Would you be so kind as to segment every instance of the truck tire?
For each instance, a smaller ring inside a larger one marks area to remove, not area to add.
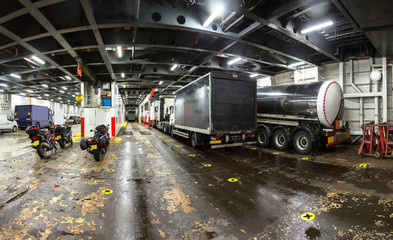
[[[273,136],[273,143],[274,147],[278,150],[283,151],[287,149],[289,145],[289,141],[288,137],[286,133],[283,129],[278,129],[274,131]]]
[[[264,148],[268,147],[268,146],[270,142],[269,136],[267,130],[264,128],[260,129],[257,133],[257,145],[260,147]]]
[[[198,143],[197,134],[194,132],[190,134],[191,136],[190,135],[191,144],[193,148],[197,148],[198,147]]]
[[[310,134],[306,131],[304,130],[300,130],[296,132],[293,138],[293,144],[296,152],[300,154],[309,154],[312,150],[312,142]]]

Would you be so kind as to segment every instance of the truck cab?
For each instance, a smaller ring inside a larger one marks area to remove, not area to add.
[[[18,127],[17,128],[17,123],[11,116],[4,114],[0,114],[0,131],[10,131],[14,132],[16,131]]]

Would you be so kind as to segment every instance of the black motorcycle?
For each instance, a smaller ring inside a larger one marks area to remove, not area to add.
[[[25,131],[29,136],[33,144],[33,146],[32,147],[36,149],[37,153],[41,158],[44,158],[49,154],[47,153],[53,150],[57,152],[55,136],[47,129],[40,129],[39,127],[33,126],[32,127],[28,127]]]
[[[58,125],[54,125],[51,129],[54,134],[55,137],[61,148],[65,148],[66,144],[73,144],[71,127],[67,126]]]
[[[80,142],[80,146],[82,150],[86,150],[90,153],[94,155],[94,159],[97,161],[100,161],[100,155],[101,155],[107,152],[107,149],[110,143],[108,128],[108,126],[102,125],[98,125],[95,130],[93,138],[87,139],[82,139]]]

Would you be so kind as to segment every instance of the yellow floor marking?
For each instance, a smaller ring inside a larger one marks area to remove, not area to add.
[[[303,213],[301,216],[301,217],[303,220],[308,221],[313,220],[315,218],[315,214],[310,212],[305,212],[307,213]]]
[[[105,194],[112,194],[113,192],[113,190],[109,189],[106,189],[102,190],[102,193]]]
[[[211,167],[211,164],[205,164],[204,167]]]
[[[361,168],[367,168],[368,166],[368,164],[364,163],[357,165]]]
[[[229,178],[228,181],[231,182],[236,182],[239,181],[235,178]]]
[[[197,155],[195,154],[190,154],[191,157],[195,157]]]
[[[108,172],[114,172],[116,170],[112,169],[107,169]]]
[[[279,152],[273,152],[274,155],[279,155]]]

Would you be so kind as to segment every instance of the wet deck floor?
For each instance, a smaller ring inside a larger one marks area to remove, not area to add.
[[[24,133],[0,135],[0,239],[226,239],[393,239],[393,172],[391,168],[347,166],[342,166],[310,161],[299,156],[280,153],[275,155],[273,150],[263,150],[252,146],[211,150],[194,150],[185,140],[172,138],[155,130],[150,130],[138,124],[128,124],[112,142],[109,151],[101,162],[95,162],[92,155],[80,150],[77,143],[42,161],[34,152]],[[112,194],[102,194],[105,189],[113,190]]]

